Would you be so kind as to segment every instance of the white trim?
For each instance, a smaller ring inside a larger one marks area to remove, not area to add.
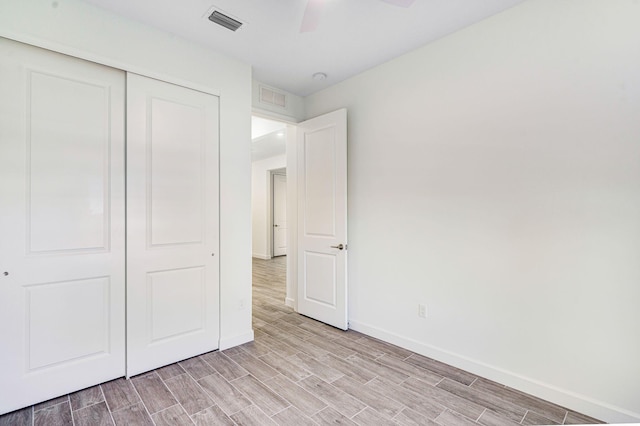
[[[286,300],[290,300],[293,304],[293,309],[297,311],[297,229],[298,225],[297,194],[297,132],[298,130],[296,125],[288,125],[286,135],[286,159],[287,181],[287,216],[288,228],[287,239],[286,280]]]
[[[631,423],[640,422],[640,414],[573,392],[551,385],[536,380],[489,364],[393,333],[386,330],[350,319],[348,328],[434,359],[532,395],[610,423]]]
[[[252,115],[254,115],[263,118],[295,125],[301,121],[296,119],[296,117],[291,116],[284,114],[260,108],[261,107],[252,106]]]
[[[4,30],[0,32],[0,36],[9,39],[26,44],[80,59],[106,66],[116,69],[166,82],[219,97],[221,97],[221,89],[210,87],[199,84],[154,70],[149,68],[133,65],[125,61],[116,60],[82,49],[72,47],[37,37],[20,34]]]
[[[252,256],[254,258],[265,260],[270,260],[271,258],[272,257],[262,254],[253,253]]]
[[[221,351],[227,349],[250,342],[254,340],[254,334],[253,330],[249,331],[251,332],[240,335],[228,338],[221,338],[219,342],[219,350]]]
[[[302,121],[302,120],[290,115],[280,113],[266,109],[264,109],[258,106],[252,105],[252,115],[254,115],[263,118],[281,122],[288,124],[294,125]]]
[[[295,299],[288,297],[286,297],[285,300],[285,305],[294,309],[295,310],[296,308]]]

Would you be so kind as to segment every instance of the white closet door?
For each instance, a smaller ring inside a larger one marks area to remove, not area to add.
[[[219,259],[218,110],[218,100],[215,96],[132,74],[127,74],[127,372],[130,376],[218,348],[219,334]]]
[[[124,139],[125,76],[123,72],[0,38],[0,226],[0,414],[122,376],[125,372]]]

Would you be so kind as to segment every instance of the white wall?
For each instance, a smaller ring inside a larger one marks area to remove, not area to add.
[[[157,30],[119,17],[85,3],[74,0],[40,1],[4,0],[0,4],[0,36],[17,40],[125,70],[218,94],[220,98],[220,225],[221,347],[229,347],[252,339],[250,300],[251,300],[250,225],[250,169],[251,67]]]
[[[271,207],[271,201],[270,190],[271,186],[270,175],[270,171],[286,167],[286,155],[280,155],[252,162],[252,194],[251,198],[252,220],[252,256],[262,259],[271,259],[271,229],[270,225]]]
[[[533,0],[306,98],[307,118],[346,106],[349,112],[349,306],[351,327],[608,421],[640,421],[640,66],[640,3],[633,0]],[[428,304],[428,320],[417,318],[417,303]]]

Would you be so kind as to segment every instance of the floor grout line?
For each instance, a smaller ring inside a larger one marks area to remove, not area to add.
[[[156,370],[156,373],[162,383],[172,396],[176,402],[177,403],[173,405],[157,412],[153,414],[157,414],[167,410],[170,408],[176,406],[174,405],[179,405],[183,411],[185,413],[192,423],[194,423],[184,407],[180,402],[173,391],[170,388],[160,376]],[[197,383],[193,377],[188,374],[188,372],[184,373],[189,376],[193,381]],[[171,378],[181,376],[183,374],[179,374],[179,375],[174,376]]]
[[[41,408],[37,410],[36,411],[34,407],[31,407],[34,409],[34,413],[35,413],[48,409],[52,407],[54,407],[58,405],[64,404],[65,402],[70,404],[70,401],[68,400],[55,404],[51,405],[47,407]]]
[[[144,401],[141,397],[134,382],[133,383],[133,379],[124,379],[130,381],[133,388],[137,395],[149,418],[153,425],[155,425],[155,421],[153,419],[149,410]],[[154,373],[159,377],[159,376],[155,370],[154,369]],[[137,404],[133,404],[129,407],[131,407]],[[161,377],[160,380],[162,380]]]
[[[114,426],[116,425],[115,420],[113,417],[113,415],[112,411],[109,406],[106,396],[102,387],[102,383],[101,385],[100,383],[99,388],[102,394],[105,405],[106,406],[110,417],[112,421]]]
[[[488,408],[485,408],[480,415],[476,418],[475,422],[477,423],[482,416],[486,413],[487,409]]]
[[[74,410],[72,408],[71,403],[69,398],[69,405],[70,415],[71,413],[72,426],[75,426]]]
[[[365,404],[365,407],[363,408],[359,411],[350,417],[350,419],[352,419],[356,417],[358,415],[364,411],[368,408],[369,408],[369,406]]]

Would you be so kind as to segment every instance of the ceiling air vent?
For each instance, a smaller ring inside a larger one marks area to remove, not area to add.
[[[260,102],[266,104],[273,105],[282,108],[286,108],[286,94],[278,92],[272,89],[265,87],[260,87]]]
[[[208,18],[209,20],[235,32],[237,30],[244,24],[224,14],[219,11],[214,11]]]

